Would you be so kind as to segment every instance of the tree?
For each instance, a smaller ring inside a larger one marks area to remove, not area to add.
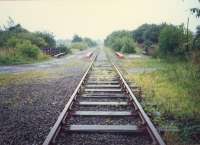
[[[74,35],[73,38],[72,42],[82,42],[83,41],[81,37],[77,35]]]
[[[97,43],[91,39],[86,37],[86,38],[83,39],[84,42],[88,44],[87,45],[90,47],[93,47],[97,45]]]
[[[144,24],[142,25],[132,32],[133,38],[139,43],[147,43],[144,41],[147,41],[153,44],[158,43],[159,35],[161,30],[166,24],[157,25],[155,24]]]
[[[135,49],[135,44],[132,38],[128,37],[124,37],[122,40],[122,47],[121,51],[125,53],[135,53],[136,52]]]
[[[70,49],[81,50],[83,50],[89,47],[88,46],[85,42],[76,42],[71,44]]]
[[[64,44],[60,44],[57,48],[61,53],[65,53],[66,54],[70,53],[70,49],[65,45]]]
[[[38,37],[40,37],[44,39],[47,44],[46,47],[51,48],[55,48],[56,46],[56,42],[52,33],[46,32],[37,32],[34,34]]]
[[[195,14],[198,19],[200,16],[200,8],[196,8],[198,7],[194,8],[191,8],[190,11],[194,14]],[[200,0],[198,0],[199,2],[200,4]]]
[[[19,33],[15,36],[19,39],[30,40],[32,44],[33,44],[40,48],[43,48],[48,46],[47,42],[42,37],[37,35],[37,33],[23,32],[24,33]]]
[[[116,31],[107,36],[107,37],[104,42],[106,46],[107,46],[115,50],[116,51],[121,51],[125,53],[134,53],[135,51],[135,46],[134,41],[132,37],[130,32],[128,31],[124,31],[124,30],[122,31]]]
[[[185,47],[185,43],[187,42],[186,35],[184,32],[184,27],[182,26],[178,26],[168,25],[163,28],[164,29],[160,32],[159,41],[159,52],[161,56],[165,56],[169,55],[176,56],[180,55],[183,56],[186,50]]]

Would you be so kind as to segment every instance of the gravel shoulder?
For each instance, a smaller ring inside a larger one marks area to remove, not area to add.
[[[24,66],[14,66],[14,68],[7,67],[7,71],[3,71],[4,74],[0,74],[0,95],[0,145],[38,145],[42,143],[52,127],[63,108],[66,103],[71,95],[78,84],[84,72],[87,68],[90,61],[91,60],[83,58],[83,56],[87,51],[78,53],[71,56],[66,57],[59,60],[55,63],[55,60],[51,62],[46,62],[42,64],[36,64]],[[16,71],[13,70],[17,67]],[[0,70],[3,70],[2,66]]]

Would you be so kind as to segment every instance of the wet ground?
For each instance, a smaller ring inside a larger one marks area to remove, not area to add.
[[[50,60],[51,61],[35,64],[15,66],[6,66],[0,67],[0,72],[4,74],[8,74],[13,77],[8,83],[0,85],[0,145],[38,145],[42,143],[52,127],[63,108],[66,103],[71,95],[78,84],[84,72],[87,68],[90,61],[90,59],[83,58],[89,50],[81,52],[62,58]],[[26,77],[30,72],[33,77]],[[34,73],[38,73],[39,71],[39,75],[34,76]]]

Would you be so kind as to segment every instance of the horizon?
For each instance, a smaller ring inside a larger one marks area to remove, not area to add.
[[[114,31],[121,30],[133,30],[141,25],[146,23],[151,24],[158,24],[165,23],[177,25],[186,24],[188,16],[190,19],[189,29],[195,33],[196,26],[199,25],[199,20],[193,15],[189,12],[189,9],[198,5],[198,0],[189,1],[189,0],[181,1],[183,0],[170,0],[166,2],[165,0],[155,0],[147,1],[143,0],[139,1],[133,0],[118,0],[117,2],[114,0],[105,1],[105,0],[100,1],[96,0],[87,0],[83,1],[79,0],[64,0],[56,1],[50,0],[14,1],[0,1],[0,27],[7,22],[9,15],[17,23],[19,23],[26,29],[30,31],[47,31],[51,32],[55,35],[56,39],[72,39],[73,35],[76,34],[80,35],[82,37],[89,37],[96,40],[100,39],[101,40],[105,39],[105,37]]]

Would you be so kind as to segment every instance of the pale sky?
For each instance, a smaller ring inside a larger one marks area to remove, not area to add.
[[[87,36],[96,39],[104,39],[107,35],[113,31],[123,29],[128,30],[132,30],[144,23],[154,23],[159,24],[163,22],[171,23],[178,25],[184,23],[186,24],[188,15],[190,18],[190,24],[189,28],[193,31],[195,31],[196,26],[200,24],[200,17],[198,20],[194,15],[190,15],[189,8],[194,7],[200,7],[198,0],[176,0],[23,0],[19,1],[15,0],[0,0],[0,25],[5,24],[10,15],[15,21],[21,23],[27,30],[34,31],[38,30],[42,31],[46,30],[54,33],[57,38],[71,38],[74,34],[78,34],[82,36]]]

